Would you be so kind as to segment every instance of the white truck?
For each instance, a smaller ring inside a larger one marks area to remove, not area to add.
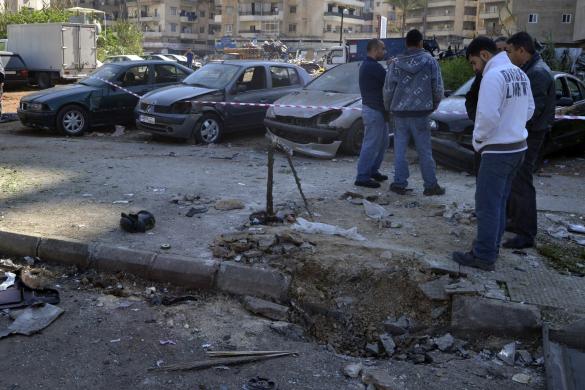
[[[27,65],[31,84],[36,84],[43,89],[51,87],[58,80],[75,80],[85,77],[97,68],[97,36],[96,25],[92,24],[60,23],[35,24],[8,25],[7,31],[8,37],[7,50],[19,54],[24,60]]]

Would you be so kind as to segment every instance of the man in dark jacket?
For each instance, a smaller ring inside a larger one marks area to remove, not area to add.
[[[527,74],[530,82],[535,104],[534,116],[527,122],[528,137],[527,141],[528,147],[525,159],[513,182],[507,208],[508,222],[507,230],[515,232],[516,236],[503,244],[504,248],[520,249],[532,247],[537,233],[537,219],[536,196],[535,188],[533,184],[533,173],[537,165],[539,154],[545,138],[553,123],[555,114],[556,100],[555,82],[550,69],[536,51],[533,38],[527,32],[519,32],[508,39],[508,49],[510,60]]]
[[[368,42],[367,49],[368,55],[361,65],[359,72],[359,83],[362,100],[362,119],[364,124],[365,132],[358,163],[355,185],[370,188],[380,188],[380,182],[389,179],[386,175],[381,174],[379,170],[389,143],[389,134],[382,91],[384,86],[386,71],[378,61],[384,60],[385,52],[385,45],[380,39],[373,39]]]

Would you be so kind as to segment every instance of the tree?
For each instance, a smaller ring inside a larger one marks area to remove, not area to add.
[[[139,55],[143,54],[142,41],[143,35],[142,33],[136,24],[125,21],[119,21],[108,27],[107,34],[102,33],[98,39],[98,59],[102,60],[106,57],[114,55],[134,54]]]
[[[0,38],[7,38],[7,26],[11,24],[51,23],[52,22],[65,22],[69,20],[71,13],[65,10],[54,7],[47,7],[40,10],[35,10],[24,8],[21,11],[13,13],[0,13]]]
[[[417,9],[422,7],[420,6],[426,6],[427,0],[386,0],[386,2],[401,10],[402,13],[401,30],[402,37],[404,37],[406,29],[406,20],[407,14],[411,11]]]

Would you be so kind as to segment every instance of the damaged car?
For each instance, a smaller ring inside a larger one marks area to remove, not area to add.
[[[197,143],[211,144],[220,142],[225,133],[262,128],[267,106],[283,96],[300,89],[312,79],[305,70],[295,65],[285,63],[261,61],[226,61],[207,64],[187,78],[180,85],[155,91],[142,97],[136,109],[136,123],[138,128],[159,136],[188,140]]]
[[[473,121],[468,117],[465,106],[465,95],[471,87],[474,79],[470,79],[449,97],[441,102],[440,106],[431,116],[432,144],[434,159],[440,164],[450,168],[475,174],[474,153],[472,143],[472,136],[474,125]],[[569,74],[560,72],[554,72],[557,102],[556,117],[552,129],[546,136],[541,152],[540,159],[549,154],[576,147],[585,143],[585,90],[585,84],[575,77]],[[565,118],[561,116],[579,116],[582,118]]]
[[[361,97],[359,87],[359,67],[362,62],[353,62],[337,66],[325,72],[301,90],[288,95],[275,102],[275,106],[268,109],[264,122],[267,129],[267,136],[276,142],[286,147],[293,152],[321,158],[333,158],[339,149],[350,155],[358,155],[361,149],[364,133],[364,128],[361,116]]]

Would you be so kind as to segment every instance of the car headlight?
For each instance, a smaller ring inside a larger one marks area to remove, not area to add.
[[[343,111],[339,110],[333,110],[320,114],[317,118],[317,125],[321,127],[328,127],[330,123],[334,121],[340,117]]]
[[[193,105],[190,101],[181,101],[174,103],[171,107],[171,113],[176,114],[188,114],[191,112]]]
[[[43,111],[45,107],[44,104],[40,103],[28,103],[27,106],[28,110],[35,111]]]
[[[433,120],[434,119],[429,119],[429,126],[431,131],[435,131],[438,130],[438,126],[439,128],[437,121]]]

